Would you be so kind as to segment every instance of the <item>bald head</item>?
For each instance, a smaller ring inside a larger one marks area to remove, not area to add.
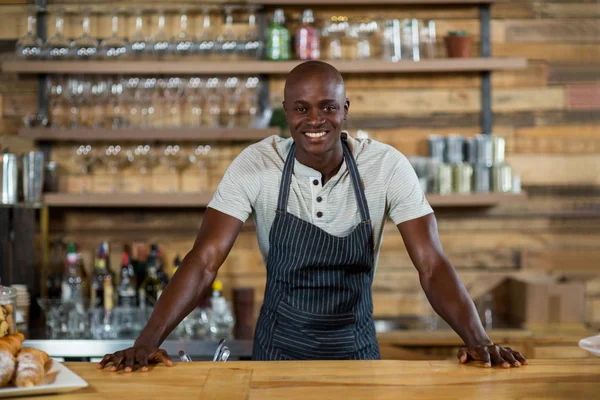
[[[341,102],[346,98],[345,85],[342,76],[336,68],[329,64],[322,61],[307,61],[295,67],[289,74],[286,80],[284,91],[284,100],[290,99],[290,96],[298,90],[304,89],[312,83],[327,89],[331,94],[335,93],[336,97],[340,96]]]

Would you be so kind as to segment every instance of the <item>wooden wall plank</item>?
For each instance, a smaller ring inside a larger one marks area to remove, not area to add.
[[[596,65],[550,65],[549,68],[548,83],[553,84],[577,83],[590,82],[596,82],[600,81],[600,66]]]
[[[573,2],[569,1],[565,2],[552,2],[544,1],[539,5],[540,9],[541,17],[550,18],[596,18],[600,17],[600,8],[596,2]]]
[[[517,137],[529,136],[530,137],[545,137],[543,138],[568,136],[573,137],[600,137],[600,125],[567,125],[563,126],[546,126],[524,127],[517,128],[515,132]]]
[[[569,84],[567,87],[566,103],[568,109],[577,109],[600,110],[600,84]]]
[[[547,154],[512,154],[507,156],[507,162],[521,174],[521,178],[524,185],[553,185],[600,184],[600,157],[593,155],[563,155]]]
[[[597,273],[600,269],[600,250],[595,249],[575,248],[558,248],[539,250],[528,249],[524,251],[522,260],[524,269],[534,269],[539,271],[552,272],[558,272],[566,274],[579,272],[592,273]]]
[[[492,48],[492,55],[499,57],[524,57],[531,60],[544,60],[550,62],[560,62],[566,64],[600,64],[600,46],[592,44],[568,44],[546,43],[495,43]]]
[[[526,19],[505,21],[506,43],[518,42],[525,43],[529,42],[544,43],[596,43],[600,41],[600,25],[597,20],[591,19],[577,19],[537,20]]]

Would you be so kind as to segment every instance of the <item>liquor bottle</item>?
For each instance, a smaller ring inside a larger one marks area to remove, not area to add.
[[[135,278],[133,271],[133,267],[130,262],[128,254],[124,252],[122,257],[121,280],[117,290],[118,294],[118,305],[121,307],[136,307],[137,304]]]
[[[144,309],[148,307],[154,307],[160,296],[162,292],[162,287],[157,275],[156,264],[152,263],[151,265],[149,262],[147,269],[146,278],[142,283],[139,290],[139,303],[140,307]]]
[[[269,26],[267,38],[267,59],[276,61],[289,60],[290,58],[290,37],[288,29],[285,26],[285,17],[283,9],[275,9],[272,24]]]
[[[211,299],[211,308],[209,316],[209,327],[210,336],[213,340],[228,339],[233,339],[233,330],[235,323],[235,321],[229,305],[226,300],[222,295],[223,284],[220,280],[215,280],[212,286],[213,291]]]
[[[70,302],[75,304],[79,304],[83,306],[84,301],[85,277],[81,275],[81,270],[78,264],[78,258],[76,248],[74,243],[69,243],[68,247],[68,251],[65,264],[65,271],[61,286],[61,300],[64,302]]]
[[[320,41],[318,29],[314,25],[315,20],[311,9],[307,9],[303,11],[301,22],[302,20],[302,24],[296,33],[295,38],[295,45],[296,56],[301,60],[317,60],[320,56]]]
[[[152,244],[151,247],[150,255],[148,259],[148,265],[155,265],[157,277],[160,283],[163,290],[168,283],[169,279],[168,275],[164,272],[164,264],[162,256],[162,252],[157,244]]]
[[[176,254],[176,255],[173,262],[173,272],[176,273],[181,263],[180,255],[178,254]]]
[[[104,308],[104,299],[105,279],[106,275],[110,276],[112,284],[112,276],[108,273],[107,266],[107,258],[104,252],[104,246],[101,245],[96,258],[95,269],[94,276],[92,280],[90,295],[91,295],[90,304],[91,308]]]

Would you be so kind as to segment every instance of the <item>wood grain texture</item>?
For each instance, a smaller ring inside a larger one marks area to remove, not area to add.
[[[365,398],[383,400],[396,399],[400,396],[421,399],[455,398],[468,399],[492,399],[549,398],[558,399],[593,398],[600,389],[600,384],[597,378],[600,373],[600,361],[596,359],[575,360],[531,360],[529,366],[511,370],[485,369],[476,365],[460,365],[455,361],[362,361],[254,362],[235,362],[235,368],[252,370],[252,375],[247,387],[248,393],[247,399],[254,400],[288,399],[292,400]],[[234,368],[231,363],[177,363],[171,368],[160,366],[152,367],[149,373],[132,374],[98,371],[94,363],[67,363],[66,365],[89,383],[89,387],[73,393],[61,396],[61,399],[106,399],[127,391],[129,399],[134,400],[160,395],[179,398],[193,396],[202,398],[218,395],[207,390],[206,382],[211,370]],[[223,400],[236,399],[239,397],[218,397]]]
[[[526,19],[518,20],[510,20],[505,22],[506,38],[507,43],[515,42],[558,43],[595,43],[600,41],[600,25],[597,20],[591,19],[559,19],[537,20]]]

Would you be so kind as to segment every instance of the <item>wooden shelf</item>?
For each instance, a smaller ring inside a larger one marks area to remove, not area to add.
[[[177,194],[163,193],[145,193],[87,194],[55,193],[46,193],[43,200],[45,204],[50,207],[71,207],[94,208],[124,208],[128,207],[137,208],[141,207],[148,208],[201,208],[206,207],[212,198],[212,194],[175,193]]]
[[[2,63],[2,70],[6,72],[35,74],[37,73],[120,74],[179,74],[190,75],[213,74],[286,74],[302,61],[239,61],[235,62],[225,61],[96,61],[27,61],[9,60]],[[471,72],[526,68],[527,60],[523,58],[484,58],[427,59],[418,62],[410,61],[393,62],[378,60],[328,61],[342,73],[414,73],[437,72]]]
[[[138,193],[94,194],[46,193],[43,200],[44,204],[51,207],[79,207],[90,208],[145,207],[168,208],[201,208],[206,207],[212,198],[212,194],[174,193],[150,193],[146,194]],[[519,194],[484,194],[462,195],[426,195],[431,207],[488,207],[506,203],[524,202],[528,196],[524,193]]]
[[[502,204],[523,202],[527,200],[527,194],[524,192],[516,194],[510,193],[506,194],[498,193],[480,193],[465,195],[444,195],[428,194],[427,199],[432,207],[490,207]]]
[[[20,137],[37,140],[53,141],[175,141],[258,141],[270,136],[281,134],[278,127],[261,129],[245,128],[204,128],[168,129],[124,129],[116,130],[97,128],[69,129],[27,128],[20,128],[19,133]]]
[[[275,5],[279,5],[283,6],[290,5],[361,5],[367,6],[374,5],[450,5],[473,4],[490,4],[495,3],[496,0],[374,0],[370,1],[360,0],[247,0],[248,3],[252,4]]]

